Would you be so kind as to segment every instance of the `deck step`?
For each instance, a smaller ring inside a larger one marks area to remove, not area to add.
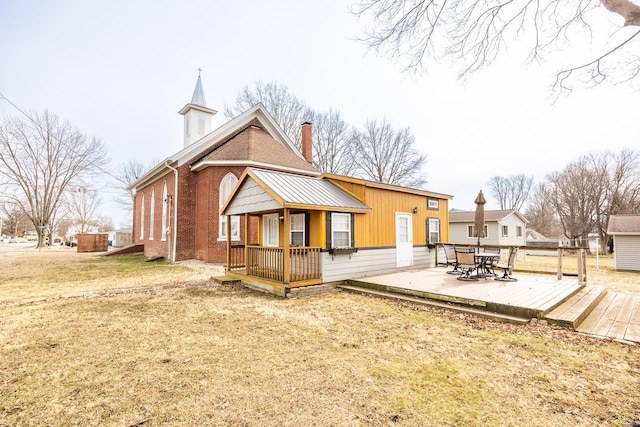
[[[560,305],[545,315],[545,319],[550,323],[557,324],[569,328],[576,329],[593,310],[599,303],[607,293],[606,287],[598,285],[588,285],[572,296]]]
[[[356,286],[346,285],[338,285],[337,287],[344,290],[362,293],[387,298],[407,301],[433,307],[441,308],[462,313],[471,314],[480,317],[498,321],[519,324],[524,324],[529,323],[530,319],[505,314],[497,313],[465,306],[441,302],[424,298],[403,294],[384,291]]]

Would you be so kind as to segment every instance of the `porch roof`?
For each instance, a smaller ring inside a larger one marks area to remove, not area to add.
[[[291,208],[354,212],[367,212],[372,209],[344,190],[324,179],[313,177],[253,168],[247,168],[231,195],[221,210],[221,215],[236,215],[245,213],[260,212],[284,208]]]

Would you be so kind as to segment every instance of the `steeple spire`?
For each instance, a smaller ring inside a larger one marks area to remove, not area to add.
[[[202,69],[198,67],[198,73],[199,71],[197,82],[193,94],[192,98],[190,103],[196,105],[203,107],[206,107],[206,102],[202,85],[201,78],[201,73]]]

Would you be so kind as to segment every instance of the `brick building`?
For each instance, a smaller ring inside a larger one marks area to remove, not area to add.
[[[216,111],[207,107],[199,75],[191,101],[178,112],[184,116],[184,145],[181,150],[164,160],[130,186],[135,190],[132,239],[134,244],[143,244],[145,257],[162,256],[172,261],[176,261],[195,258],[206,262],[219,263],[225,262],[227,234],[226,217],[219,215],[219,210],[247,167],[252,167],[317,177],[320,173],[312,164],[311,139],[311,124],[302,124],[303,153],[299,152],[289,138],[260,103],[212,131],[211,124]],[[240,217],[231,217],[231,241],[244,242],[245,224],[241,223]],[[257,236],[249,236],[248,243],[257,242]],[[256,226],[250,226],[249,230],[257,230]]]

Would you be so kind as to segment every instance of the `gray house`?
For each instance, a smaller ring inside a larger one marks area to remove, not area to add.
[[[527,219],[516,210],[485,210],[485,233],[486,237],[480,239],[480,245],[502,245],[525,246],[527,234],[526,229]],[[461,245],[472,245],[477,244],[478,240],[474,235],[474,223],[475,211],[456,211],[452,210],[449,214],[449,242]]]
[[[640,214],[629,214],[625,215],[610,215],[607,231],[608,235],[613,238],[614,246],[614,257],[616,270],[635,271],[640,271]]]

